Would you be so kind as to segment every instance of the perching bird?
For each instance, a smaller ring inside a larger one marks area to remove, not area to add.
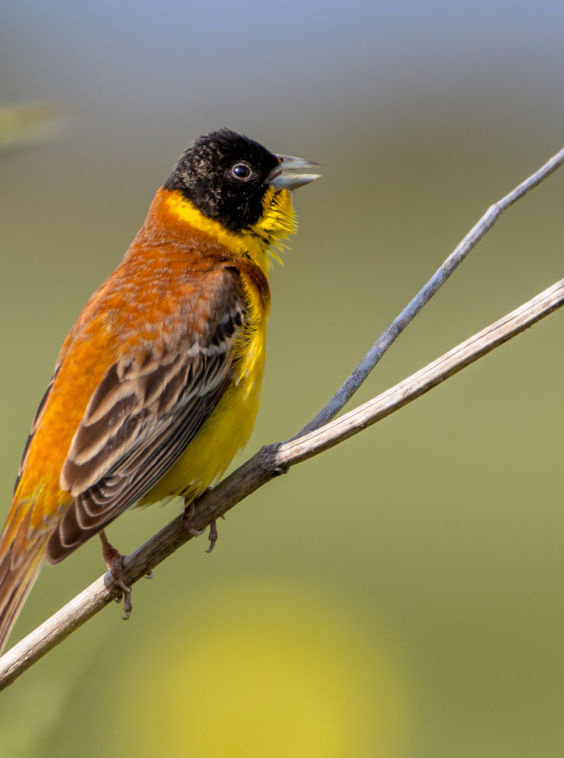
[[[251,433],[258,408],[265,354],[265,329],[270,303],[268,271],[274,248],[295,229],[290,191],[319,178],[318,164],[272,153],[259,144],[226,128],[198,139],[180,158],[169,178],[154,196],[146,220],[119,266],[93,295],[62,345],[51,381],[37,411],[23,456],[10,510],[0,542],[0,651],[44,562],[58,563],[93,535],[101,533],[107,565],[119,568],[120,555],[109,545],[102,530],[124,510],[135,504],[148,504],[173,496],[183,496],[188,505],[222,474]]]

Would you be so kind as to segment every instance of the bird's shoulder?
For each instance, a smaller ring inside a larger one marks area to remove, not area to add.
[[[132,263],[140,272],[137,276],[126,259],[92,296],[65,340],[58,357],[53,377],[36,413],[22,459],[18,481],[31,456],[38,452],[45,458],[45,447],[53,448],[53,457],[65,454],[77,430],[104,407],[121,387],[138,387],[148,393],[153,376],[158,377],[175,367],[199,360],[217,360],[222,355],[226,358],[239,335],[244,332],[252,315],[250,290],[262,286],[261,277],[243,262],[241,266],[228,262],[209,261],[200,256],[181,263],[176,259],[163,270],[163,254],[159,266],[156,257],[142,265],[138,260]],[[58,445],[51,446],[51,440],[58,440]]]

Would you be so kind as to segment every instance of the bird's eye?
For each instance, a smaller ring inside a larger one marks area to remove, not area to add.
[[[249,164],[245,162],[239,162],[232,167],[231,172],[233,176],[237,179],[241,181],[247,181],[251,178],[252,172],[251,168]]]

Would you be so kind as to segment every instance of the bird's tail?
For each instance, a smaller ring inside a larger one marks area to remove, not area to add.
[[[6,533],[0,544],[0,655],[21,609],[40,571],[45,558],[47,540],[45,536],[30,542],[25,541],[25,546],[19,544],[21,533],[16,532],[15,538],[11,538]]]

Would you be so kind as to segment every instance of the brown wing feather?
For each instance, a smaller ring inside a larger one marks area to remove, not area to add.
[[[14,494],[16,491],[25,467],[27,456],[31,441],[35,433],[44,409],[49,395],[57,375],[60,365],[58,364],[46,390],[39,404],[31,426],[31,429],[25,444],[13,490]]]
[[[207,334],[178,341],[183,347],[159,357],[149,354],[140,366],[135,362],[113,364],[93,394],[82,422],[75,435],[61,473],[61,488],[70,491],[74,497],[72,505],[62,518],[48,541],[48,561],[58,562],[147,493],[182,454],[214,409],[232,378],[233,346],[244,328],[247,303],[232,273],[228,273],[217,299],[222,306],[207,323]]]

